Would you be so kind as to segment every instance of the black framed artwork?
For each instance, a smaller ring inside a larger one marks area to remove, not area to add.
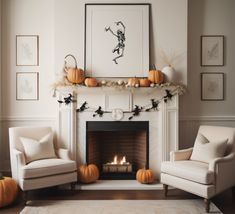
[[[201,66],[224,66],[224,36],[222,35],[202,35],[201,38]]]
[[[201,100],[210,101],[215,101],[224,100],[224,73],[215,73],[209,72],[211,73],[201,73]]]

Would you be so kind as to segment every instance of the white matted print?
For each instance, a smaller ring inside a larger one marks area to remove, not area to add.
[[[201,100],[224,100],[224,73],[201,73]]]
[[[223,66],[224,64],[224,36],[218,35],[220,36],[211,36],[207,35],[205,36],[201,36],[201,66]]]
[[[19,66],[35,66],[39,65],[38,55],[39,49],[38,45],[39,41],[39,37],[35,35],[17,35],[16,38],[16,65]]]
[[[85,65],[86,75],[96,77],[131,77],[135,76],[140,77],[147,76],[149,68],[149,4],[85,4],[85,11],[86,15],[85,20]]]
[[[38,100],[38,73],[36,72],[19,72],[17,73],[16,74],[16,99],[19,100]]]

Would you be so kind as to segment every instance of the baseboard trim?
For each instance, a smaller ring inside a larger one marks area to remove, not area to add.
[[[225,115],[227,116],[183,116],[179,118],[179,121],[235,121],[235,115],[227,115],[229,116]]]

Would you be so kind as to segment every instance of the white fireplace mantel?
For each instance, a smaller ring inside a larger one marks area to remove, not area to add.
[[[143,106],[149,103],[151,98],[160,99],[165,95],[165,90],[157,88],[142,88],[131,90],[123,90],[112,88],[83,88],[76,90],[76,94],[71,90],[63,90],[62,94],[66,95],[72,92],[77,99],[77,102],[70,103],[69,105],[60,104],[58,111],[58,141],[61,146],[70,150],[72,158],[77,161],[78,165],[84,163],[86,159],[86,121],[113,121],[110,113],[106,113],[101,117],[94,117],[92,116],[97,107],[100,106],[106,111],[110,111],[115,108],[122,109],[125,113],[122,121],[128,121],[128,117],[131,116],[131,111],[135,105]],[[155,177],[159,179],[161,162],[169,159],[169,155],[170,151],[178,149],[178,116],[179,108],[178,93],[173,98],[166,103],[162,101],[159,106],[159,111],[145,112],[141,112],[140,116],[134,117],[132,121],[149,121],[149,166],[154,171]],[[82,112],[77,113],[76,110],[85,100],[90,108]]]

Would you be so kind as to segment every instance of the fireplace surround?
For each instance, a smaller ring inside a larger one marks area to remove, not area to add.
[[[125,121],[121,122],[111,121],[86,121],[86,162],[89,164],[96,164],[100,171],[100,179],[107,179],[111,180],[122,179],[135,179],[137,170],[149,166],[149,121]],[[120,162],[123,157],[125,157],[125,162],[120,164]],[[112,162],[115,157],[116,157],[116,162]]]

